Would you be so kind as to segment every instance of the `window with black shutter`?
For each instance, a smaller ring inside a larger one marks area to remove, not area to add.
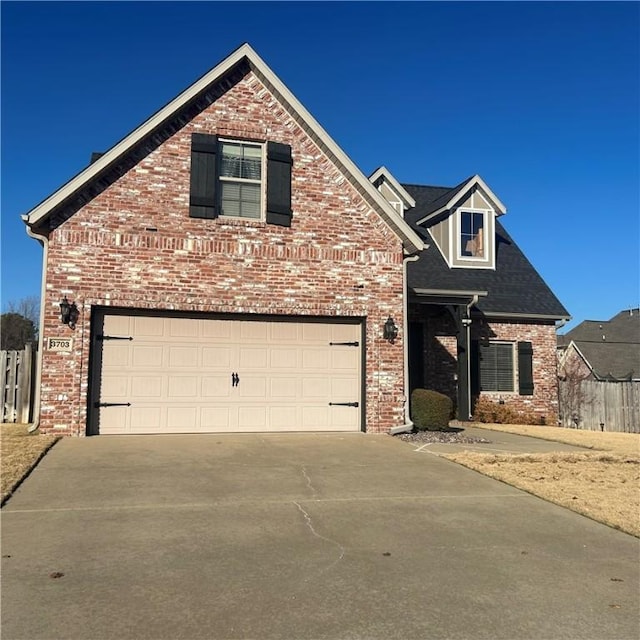
[[[254,142],[220,139],[215,135],[192,134],[190,217],[213,218],[221,216],[256,219],[265,219],[267,223],[283,226],[290,226],[292,217],[291,202],[291,176],[292,162],[291,147],[285,144],[272,142],[264,144]]]
[[[515,391],[514,358],[514,345],[511,343],[490,342],[479,344],[478,352],[480,385],[480,391],[494,391],[511,392]]]

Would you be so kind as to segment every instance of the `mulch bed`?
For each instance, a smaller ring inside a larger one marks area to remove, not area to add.
[[[418,444],[435,443],[471,444],[478,443],[483,443],[487,444],[493,442],[487,439],[479,437],[472,437],[464,434],[464,430],[460,429],[451,429],[444,431],[417,431],[409,433],[402,433],[394,436],[404,441]]]

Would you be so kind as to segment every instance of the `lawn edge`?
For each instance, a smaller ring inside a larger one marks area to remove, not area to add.
[[[0,508],[3,507],[21,485],[29,476],[44,457],[59,440],[61,440],[61,436],[58,436],[46,446],[28,467],[23,475],[8,489],[6,494],[0,499]]]
[[[465,468],[510,487],[515,488],[539,499],[572,512],[615,530],[631,536],[640,540],[640,534],[635,533],[620,526],[609,523],[599,519],[572,507],[536,493],[528,489],[506,481],[483,472],[453,458],[454,454],[440,454],[440,456],[451,462],[459,465]],[[490,454],[481,454],[484,455],[492,455]]]

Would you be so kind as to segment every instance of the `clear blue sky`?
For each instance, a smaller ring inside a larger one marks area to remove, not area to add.
[[[2,305],[40,292],[41,247],[27,236],[20,217],[83,168],[93,152],[109,148],[242,43],[247,40],[366,175],[384,163],[401,182],[451,186],[478,172],[509,209],[501,221],[573,316],[572,326],[585,319],[608,319],[620,310],[640,304],[639,156],[640,142],[640,5],[634,2],[372,3],[2,2]]]

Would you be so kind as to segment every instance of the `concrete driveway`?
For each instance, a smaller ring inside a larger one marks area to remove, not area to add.
[[[328,435],[109,437],[65,440],[57,444],[7,504],[2,512],[2,640],[69,639],[296,639],[527,638],[634,639],[638,637],[638,540],[437,457],[414,451],[415,447],[388,436]]]

